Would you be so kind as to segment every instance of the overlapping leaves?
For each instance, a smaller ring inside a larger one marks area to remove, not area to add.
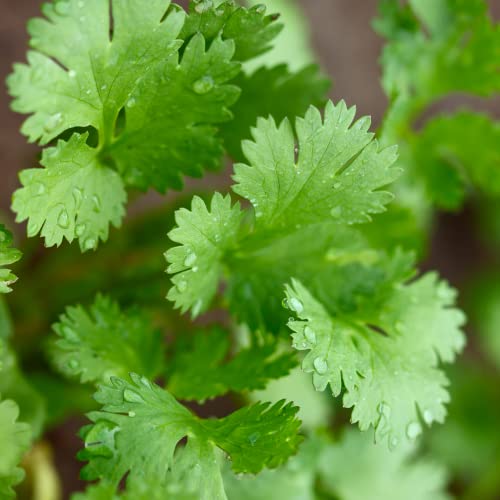
[[[258,404],[243,408],[222,419],[201,420],[180,404],[166,391],[150,382],[147,378],[132,374],[130,381],[113,377],[108,384],[101,386],[95,397],[103,407],[101,411],[88,414],[93,424],[83,428],[82,435],[85,441],[85,448],[79,455],[81,459],[90,462],[83,468],[83,476],[89,480],[101,479],[116,488],[123,476],[129,472],[127,481],[133,481],[137,478],[153,482],[167,494],[179,492],[197,494],[199,498],[225,498],[223,486],[217,459],[220,450],[224,450],[231,458],[233,471],[257,473],[264,467],[276,468],[296,451],[300,438],[297,433],[300,422],[294,417],[298,409],[282,401],[272,406],[268,404]],[[186,445],[176,450],[178,444],[184,437],[188,438]]]

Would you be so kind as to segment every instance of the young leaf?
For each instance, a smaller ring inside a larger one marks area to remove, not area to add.
[[[233,471],[257,473],[264,467],[277,467],[296,451],[300,438],[297,434],[300,423],[295,417],[297,408],[282,401],[272,406],[268,404],[258,404],[241,409],[222,419],[201,420],[180,404],[166,391],[153,384],[144,377],[131,373],[131,382],[113,377],[108,384],[101,386],[94,398],[103,406],[102,411],[89,413],[89,417],[93,423],[82,430],[86,448],[79,454],[80,459],[89,461],[82,471],[84,478],[91,480],[103,478],[116,486],[128,471],[128,481],[136,477],[145,477],[165,486],[165,492],[169,491],[169,485],[176,488],[179,482],[190,481],[187,471],[197,466],[198,471],[194,482],[200,486],[199,498],[224,498],[219,468],[215,467],[217,448],[224,450],[231,458]],[[184,437],[188,438],[187,445],[175,453],[179,443]],[[216,491],[207,488],[211,483]]]
[[[201,198],[195,196],[192,201],[191,211],[183,208],[177,211],[175,215],[177,227],[170,231],[169,236],[171,240],[182,245],[168,249],[165,256],[170,265],[166,271],[174,275],[172,279],[173,285],[167,296],[183,312],[191,308],[193,318],[208,308],[217,288],[222,271],[223,259],[225,252],[235,245],[243,214],[238,203],[232,206],[230,195],[224,197],[216,192],[211,201],[209,210]]]
[[[28,424],[18,422],[19,410],[15,402],[8,400],[0,401],[0,449],[2,450],[0,454],[0,497],[7,499],[16,497],[12,487],[21,482],[24,477],[24,472],[18,465],[29,446],[31,441],[31,430]]]
[[[440,206],[447,209],[457,209],[463,202],[466,188],[470,185],[493,197],[500,195],[500,154],[497,146],[500,142],[500,123],[484,115],[465,111],[461,111],[451,115],[445,115],[436,117],[427,122],[420,134],[415,139],[413,145],[413,157],[416,167],[416,172],[423,176],[428,196]]]
[[[33,47],[37,50],[28,54],[28,65],[17,64],[8,81],[10,93],[14,96],[13,107],[16,111],[32,114],[23,125],[23,132],[44,144],[75,128],[89,128],[98,132],[97,148],[86,145],[87,136],[78,136],[66,146],[60,144],[56,151],[68,153],[62,165],[57,164],[58,179],[53,179],[50,173],[38,174],[36,184],[32,185],[33,171],[22,175],[22,182],[29,188],[16,198],[14,207],[21,220],[34,217],[40,224],[31,223],[31,235],[41,230],[43,221],[29,195],[43,194],[50,198],[52,211],[45,214],[48,220],[43,234],[47,245],[59,244],[64,237],[69,241],[78,238],[83,249],[93,248],[99,238],[106,238],[108,223],[118,224],[122,218],[125,195],[121,182],[145,190],[151,186],[163,193],[169,187],[180,188],[182,174],[199,176],[204,168],[213,168],[219,165],[222,152],[221,140],[215,137],[216,129],[212,126],[231,117],[228,107],[237,99],[238,88],[225,84],[239,72],[239,65],[231,62],[235,43],[217,37],[207,48],[202,34],[194,35],[183,49],[181,58],[178,51],[183,41],[175,40],[181,29],[184,17],[181,11],[169,10],[170,0],[153,0],[145,10],[142,2],[135,0],[126,4],[116,1],[112,3],[112,20],[108,0],[63,0],[43,6],[46,19],[35,19],[29,24]],[[87,208],[97,196],[110,198],[110,208],[89,220]],[[76,188],[85,202],[77,209],[71,197]],[[114,178],[110,166],[120,173],[123,182]],[[98,22],[85,22],[90,17]]]
[[[86,310],[81,306],[69,307],[53,327],[59,338],[52,346],[51,353],[53,361],[58,370],[68,376],[79,376],[82,383],[108,381],[110,376],[124,376],[133,371],[140,371],[153,379],[161,373],[164,357],[164,349],[160,332],[154,329],[147,317],[134,310],[122,312],[117,303],[107,297],[98,295],[92,305]]]
[[[179,37],[185,40],[197,33],[202,33],[206,40],[210,42],[220,35],[223,40],[230,39],[234,41],[235,47],[234,60],[243,62],[253,58],[271,49],[271,42],[280,32],[283,27],[281,24],[274,22],[278,16],[270,15],[265,16],[266,8],[261,4],[248,9],[238,6],[234,0],[222,1],[214,8],[212,0],[191,0],[189,7],[189,12]]]
[[[17,277],[8,269],[3,268],[3,266],[12,264],[18,261],[21,257],[21,252],[13,248],[12,247],[12,235],[4,226],[0,224],[0,293],[7,293],[11,291],[10,285],[17,281]]]
[[[436,276],[430,273],[409,284],[396,284],[387,292],[381,305],[363,316],[343,314],[333,315],[298,281],[292,281],[292,285],[286,287],[287,305],[299,318],[288,323],[293,332],[293,344],[296,349],[310,351],[303,360],[303,370],[313,374],[313,382],[316,389],[322,391],[329,385],[333,395],[337,397],[344,388],[343,405],[353,409],[351,420],[358,423],[362,431],[373,425],[377,439],[387,439],[390,448],[396,447],[405,438],[413,441],[422,431],[421,417],[428,426],[434,421],[443,422],[445,414],[444,403],[449,401],[446,376],[438,368],[439,361],[451,362],[464,345],[464,336],[460,329],[464,321],[463,313],[453,307],[456,292],[443,282],[438,282]]]
[[[12,208],[17,214],[16,221],[21,222],[28,219],[28,236],[34,236],[39,233],[44,237],[46,246],[60,245],[64,238],[70,242],[77,238],[82,251],[94,250],[100,240],[107,241],[110,223],[119,228],[125,212],[124,207],[127,197],[122,179],[115,171],[99,162],[93,149],[86,144],[87,134],[75,134],[66,142],[59,140],[56,146],[43,151],[41,163],[45,168],[35,168],[21,171],[20,178],[23,187],[14,192]]]
[[[365,434],[348,429],[343,435],[340,441],[323,448],[319,462],[319,476],[326,489],[337,498],[345,500],[357,500],[363,498],[374,500],[400,500],[405,498],[415,500],[451,500],[446,491],[447,476],[443,467],[425,458],[416,459],[414,446],[403,446],[391,451],[381,444],[376,444]]]
[[[235,192],[251,201],[256,211],[257,222],[260,227],[279,229],[290,227],[290,220],[294,225],[309,224],[333,220],[346,224],[370,221],[370,214],[382,212],[393,196],[383,189],[398,177],[400,170],[392,166],[396,158],[396,151],[393,147],[380,150],[377,142],[368,131],[371,119],[364,117],[353,124],[355,108],[347,108],[343,100],[336,106],[330,101],[326,106],[323,120],[317,108],[310,107],[304,118],[297,118],[296,125],[298,145],[296,150],[294,136],[290,123],[286,120],[277,127],[273,119],[260,119],[252,133],[254,140],[243,142],[243,151],[250,164],[235,164]]]
[[[171,368],[172,374],[169,379],[168,388],[177,398],[184,400],[206,400],[222,395],[230,391],[241,392],[252,390],[263,389],[271,379],[277,379],[287,375],[296,364],[293,354],[288,353],[276,354],[277,346],[275,342],[269,342],[262,345],[254,345],[240,350],[229,360],[225,361],[230,347],[230,338],[228,332],[218,328],[212,328],[205,334],[198,332],[188,342],[182,337],[178,340],[176,353],[171,362]]]
[[[30,382],[26,376],[22,371],[14,352],[0,339],[0,393],[4,398],[15,401],[21,420],[30,426],[30,431],[33,437],[37,438],[41,433],[46,420],[47,412],[45,399],[42,395]]]

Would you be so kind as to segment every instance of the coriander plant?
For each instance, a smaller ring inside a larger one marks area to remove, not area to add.
[[[295,2],[278,0],[260,4],[230,0],[192,0],[187,7],[167,0],[51,0],[28,25],[31,44],[24,63],[16,63],[6,82],[14,111],[27,115],[20,131],[40,148],[39,164],[19,172],[20,185],[11,198],[17,223],[26,222],[27,240],[16,245],[3,224],[0,233],[0,498],[35,498],[40,500],[281,499],[397,500],[494,499],[500,494],[500,451],[498,390],[500,361],[500,299],[498,250],[500,239],[500,124],[472,103],[468,107],[438,106],[455,94],[491,97],[500,91],[500,30],[484,0],[381,0],[373,27],[386,41],[381,57],[382,85],[390,104],[379,128],[348,103],[329,100],[330,83],[314,60],[303,15]],[[484,267],[458,283],[463,290],[458,307],[456,290],[429,266],[432,244],[448,213],[471,212],[487,255]],[[73,460],[53,436],[79,424],[82,486],[56,465]],[[170,195],[158,206],[148,201],[138,215],[137,199],[148,190]],[[221,170],[225,164],[228,174],[184,186],[186,179]],[[464,308],[471,321],[466,349]]]

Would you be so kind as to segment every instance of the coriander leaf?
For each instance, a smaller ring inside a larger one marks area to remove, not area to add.
[[[45,246],[60,245],[64,239],[72,242],[75,238],[79,240],[81,251],[94,250],[100,240],[107,241],[110,223],[119,228],[125,212],[124,207],[127,197],[123,182],[119,175],[112,169],[100,164],[93,149],[86,144],[87,134],[73,134],[68,142],[58,141],[56,146],[43,151],[41,163],[45,168],[35,168],[21,171],[20,178],[23,187],[14,192],[12,208],[17,214],[16,221],[21,222],[28,219],[28,236],[34,236],[40,232],[45,239]]]
[[[314,48],[312,46],[310,21],[305,13],[304,7],[296,0],[265,0],[265,4],[267,8],[279,13],[279,20],[283,24],[283,28],[273,41],[273,45],[272,49],[255,59],[244,64],[245,70],[250,73],[263,66],[271,67],[276,65],[287,64],[291,71],[295,71],[313,63],[317,59]],[[249,5],[257,5],[263,3],[259,0],[246,0]]]
[[[0,402],[0,449],[2,450],[0,456],[0,496],[3,498],[15,498],[15,493],[12,487],[22,481],[24,477],[24,470],[18,467],[24,453],[28,450],[31,440],[31,433],[30,426],[25,423],[18,422],[19,409],[15,402],[11,400],[4,400]]]
[[[467,291],[466,299],[467,303],[467,309],[470,313],[477,335],[476,341],[478,342],[482,352],[494,365],[500,369],[500,337],[499,333],[500,323],[500,277],[498,273],[490,271],[476,278]]]
[[[290,118],[304,114],[309,106],[322,106],[326,100],[326,94],[330,86],[329,80],[322,75],[317,65],[309,65],[294,73],[290,72],[286,65],[282,64],[271,68],[263,67],[250,74],[240,73],[233,82],[242,90],[241,97],[232,108],[234,119],[230,122],[221,124],[220,130],[226,149],[233,158],[239,161],[245,161],[240,144],[243,139],[249,138],[251,127],[257,123],[258,117],[272,116],[277,122],[281,122],[286,116]]]
[[[51,356],[55,365],[59,371],[68,376],[79,376],[81,383],[105,381],[111,376],[124,376],[131,371],[140,371],[153,379],[161,373],[164,353],[161,333],[154,329],[147,317],[134,309],[124,312],[120,310],[119,305],[108,297],[98,295],[92,305],[87,310],[80,305],[67,308],[65,313],[53,327],[58,336],[51,349]]]
[[[281,24],[274,22],[278,16],[272,15],[265,15],[266,9],[264,5],[260,4],[247,9],[239,6],[232,0],[220,2],[215,8],[212,0],[191,0],[189,7],[189,12],[179,37],[185,40],[198,33],[202,33],[205,38],[210,42],[220,35],[223,40],[230,39],[234,41],[235,47],[234,60],[239,61],[246,61],[270,50],[272,40],[279,34],[283,27]]]
[[[33,436],[38,438],[41,433],[46,419],[46,403],[45,399],[40,392],[34,388],[22,371],[14,352],[0,339],[0,393],[4,398],[14,400],[19,408],[21,420],[29,425]]]
[[[251,201],[256,211],[257,224],[268,229],[274,229],[290,227],[290,221],[297,225],[334,220],[349,224],[369,221],[372,214],[384,211],[384,207],[393,198],[390,193],[381,189],[395,180],[401,171],[391,166],[396,159],[396,151],[393,147],[380,150],[377,142],[368,131],[370,119],[365,117],[352,124],[355,113],[355,108],[348,109],[342,100],[337,106],[330,101],[326,106],[324,120],[317,108],[310,107],[304,118],[297,118],[296,126],[298,140],[296,160],[294,133],[287,119],[277,126],[272,118],[258,120],[257,127],[252,130],[253,140],[243,142],[243,151],[250,164],[235,164],[235,192]]]
[[[83,249],[94,248],[99,237],[106,238],[108,223],[118,224],[122,218],[125,195],[122,182],[146,191],[150,186],[163,193],[168,188],[180,188],[182,174],[200,176],[203,168],[214,168],[219,165],[223,150],[214,125],[231,118],[228,108],[237,98],[240,90],[225,83],[239,72],[239,64],[231,62],[235,43],[217,37],[207,48],[202,34],[194,35],[183,49],[181,58],[178,50],[183,42],[175,39],[183,25],[184,13],[169,9],[170,0],[153,0],[145,10],[141,1],[135,0],[126,4],[114,0],[110,8],[107,0],[64,0],[43,6],[46,19],[35,19],[29,24],[34,50],[28,54],[28,65],[17,64],[8,80],[14,110],[31,115],[21,129],[32,140],[44,144],[75,129],[88,128],[98,132],[97,148],[86,145],[87,136],[78,136],[66,146],[59,144],[57,149],[71,155],[62,166],[58,160],[51,170],[58,169],[64,177],[55,182],[48,173],[38,173],[39,181],[46,181],[45,194],[57,209],[47,215],[49,222],[42,231],[48,245],[58,244],[65,238],[70,241],[78,237]],[[86,221],[89,214],[85,209],[65,208],[72,191],[89,189],[88,200],[104,195],[109,201],[109,210]],[[35,204],[27,197],[45,189],[38,184],[17,196],[14,207],[21,220],[39,217]],[[20,174],[25,186],[35,174],[30,169],[29,174]],[[43,219],[38,219],[39,225],[31,224],[31,235],[41,230]],[[103,188],[112,175],[116,176],[108,191]],[[61,228],[57,223],[62,207],[69,213],[60,218]],[[88,17],[99,19],[98,23],[86,23]],[[122,180],[110,171],[116,168]],[[81,229],[89,221],[89,228]],[[73,219],[82,219],[77,225]]]
[[[408,13],[408,7],[395,0],[382,1],[381,17],[374,25],[381,33],[390,39],[383,52],[382,63],[384,72],[382,81],[387,94],[394,98],[399,96],[405,101],[412,96],[416,97],[414,104],[419,105],[419,101],[427,102],[452,91],[470,92],[480,95],[490,95],[500,88],[499,60],[500,42],[500,28],[489,16],[486,3],[482,0],[444,0],[430,3],[426,0],[415,0],[409,3],[413,13]],[[396,106],[404,105],[401,100]]]
[[[293,457],[285,464],[275,470],[264,470],[256,476],[245,475],[237,477],[227,466],[223,469],[224,475],[224,482],[229,500],[251,500],[274,499],[299,500],[314,500],[318,498],[315,491],[315,486],[318,464],[324,444],[321,439],[314,436],[305,440],[301,446],[297,455]]]
[[[141,1],[135,0],[126,3],[113,1],[111,7],[109,0],[63,0],[43,5],[44,18],[31,19],[28,26],[34,51],[28,52],[28,65],[18,63],[8,81],[9,89],[14,98],[13,109],[19,112],[32,114],[23,125],[22,131],[33,141],[40,140],[43,145],[70,128],[93,126],[99,131],[101,144],[112,137],[119,110],[124,107],[144,76],[161,70],[169,56],[178,48],[179,42],[175,40],[182,26],[184,15],[179,12],[172,12],[165,16],[170,4],[170,0],[152,0],[145,10]]]
[[[4,226],[0,224],[0,293],[7,293],[11,291],[10,285],[14,283],[18,278],[8,269],[4,269],[3,266],[12,264],[18,261],[21,257],[21,252],[13,248],[12,247],[12,235]]]
[[[169,265],[167,272],[175,275],[171,278],[173,285],[167,296],[183,312],[191,308],[192,316],[195,317],[208,308],[211,300],[216,292],[222,269],[224,255],[235,243],[243,214],[238,203],[231,207],[231,199],[229,195],[223,197],[220,193],[215,193],[208,209],[202,199],[196,196],[192,200],[191,211],[182,208],[176,212],[175,216],[177,227],[170,231],[169,236],[171,240],[182,245],[168,249],[165,255]]]
[[[406,498],[414,500],[451,500],[446,491],[446,473],[442,466],[424,458],[416,459],[414,446],[401,446],[396,450],[391,451],[381,444],[376,444],[365,434],[349,429],[343,435],[339,442],[324,446],[319,461],[319,476],[326,490],[342,500],[357,500],[365,498],[372,500],[400,500]]]
[[[334,396],[338,396],[344,387],[343,405],[348,408],[353,408],[351,420],[358,423],[362,431],[374,426],[376,439],[387,439],[390,448],[396,447],[405,437],[412,441],[422,432],[421,415],[425,424],[429,425],[434,421],[443,422],[445,414],[444,403],[448,402],[447,379],[438,366],[439,361],[451,362],[464,345],[464,336],[460,329],[464,321],[463,313],[453,307],[456,293],[444,282],[439,282],[434,274],[430,273],[410,283],[394,285],[386,291],[381,304],[364,314],[332,314],[298,281],[292,281],[292,285],[286,287],[287,305],[297,316],[298,320],[290,320],[289,325],[293,333],[293,345],[296,349],[310,351],[303,360],[303,370],[313,374],[313,382],[316,389],[322,391],[329,385]]]
[[[96,400],[103,405],[102,411],[89,413],[89,417],[93,423],[81,430],[86,445],[78,457],[89,462],[82,471],[83,477],[88,480],[103,478],[116,486],[128,471],[128,481],[133,481],[135,477],[145,477],[165,486],[165,491],[169,492],[169,485],[175,489],[179,482],[187,481],[202,488],[199,498],[224,498],[219,469],[215,467],[217,448],[225,451],[231,458],[233,471],[257,473],[264,467],[277,467],[296,451],[300,438],[297,433],[300,422],[294,417],[298,409],[282,401],[272,406],[268,404],[259,404],[243,408],[222,419],[201,420],[180,404],[166,391],[148,381],[145,377],[131,374],[131,382],[113,376],[109,383],[101,386],[95,396]],[[188,437],[186,447],[176,450],[183,437]],[[194,478],[189,472],[197,463],[199,468]],[[213,490],[204,488],[211,483]]]
[[[230,346],[230,338],[228,332],[218,328],[211,328],[207,333],[197,332],[188,340],[183,336],[177,341],[176,352],[170,363],[172,374],[169,379],[168,388],[177,398],[184,400],[206,400],[226,393],[230,391],[239,392],[251,390],[264,389],[269,381],[287,375],[296,363],[293,355],[289,353],[276,354],[277,346],[275,342],[268,342],[261,345],[255,344],[240,350],[231,359],[226,360]]]
[[[422,175],[429,197],[443,208],[456,209],[462,204],[468,184],[491,196],[500,196],[500,156],[497,146],[500,142],[500,123],[492,120],[488,116],[465,111],[461,111],[452,115],[435,117],[428,122],[413,143],[413,156],[417,173]]]

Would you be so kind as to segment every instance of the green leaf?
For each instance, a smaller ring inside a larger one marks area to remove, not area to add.
[[[413,148],[414,163],[418,166],[417,173],[423,176],[428,196],[443,208],[452,209],[459,208],[463,201],[467,187],[472,186],[491,196],[500,196],[500,154],[497,146],[500,142],[500,123],[491,119],[485,115],[465,111],[461,111],[451,115],[438,116],[429,121],[414,141]]]
[[[108,381],[110,376],[124,376],[132,371],[145,373],[147,377],[153,379],[161,373],[164,359],[164,347],[161,334],[151,324],[147,317],[138,310],[121,311],[119,305],[108,297],[98,295],[93,303],[87,310],[80,305],[67,308],[65,313],[53,327],[58,337],[51,347],[51,356],[55,365],[60,372],[71,377],[79,376],[81,383]]]
[[[172,374],[169,379],[168,388],[177,398],[184,400],[197,400],[201,401],[219,396],[231,391],[239,393],[250,390],[264,389],[269,381],[287,375],[296,362],[292,353],[277,353],[277,346],[275,342],[267,342],[260,345],[256,343],[248,347],[242,349],[227,360],[228,353],[230,346],[230,338],[228,332],[218,328],[211,328],[205,335],[202,331],[197,332],[189,339],[181,336],[177,342],[175,357],[170,361]]]
[[[255,209],[258,227],[278,229],[333,220],[348,224],[370,221],[370,215],[384,211],[384,206],[392,200],[392,195],[383,189],[399,175],[400,170],[392,167],[396,157],[396,151],[393,147],[380,150],[377,142],[368,131],[371,119],[364,117],[352,124],[356,108],[348,109],[342,100],[337,106],[330,101],[326,106],[323,120],[318,109],[310,107],[304,118],[298,118],[296,122],[297,138],[297,152],[295,148],[295,139],[290,123],[285,119],[278,128],[273,119],[259,119],[256,128],[252,130],[253,142],[245,141],[242,149],[250,164],[235,164],[235,192],[251,201]]]
[[[28,54],[28,64],[17,64],[8,80],[14,110],[31,115],[21,129],[30,139],[45,144],[61,135],[85,128],[98,133],[97,147],[85,144],[88,136],[77,136],[66,145],[58,144],[57,149],[63,157],[50,170],[60,172],[56,183],[50,173],[42,171],[35,176],[32,170],[21,174],[22,183],[30,186],[18,196],[14,207],[20,219],[35,218],[40,224],[31,223],[31,236],[41,230],[43,221],[29,195],[42,194],[50,198],[50,212],[42,211],[48,220],[42,232],[47,245],[59,244],[64,237],[70,241],[78,237],[84,250],[106,236],[108,223],[119,224],[122,217],[125,195],[122,183],[145,190],[151,187],[163,192],[168,188],[181,188],[181,175],[200,176],[203,168],[219,167],[223,149],[214,125],[232,117],[228,108],[237,98],[240,90],[225,83],[238,73],[240,65],[231,62],[235,43],[216,37],[208,48],[201,34],[194,35],[179,54],[182,40],[175,40],[183,24],[184,13],[170,8],[170,0],[153,0],[145,10],[141,1],[113,2],[111,10],[107,0],[64,0],[43,6],[46,19],[34,19],[28,24],[34,50]],[[110,199],[108,209],[88,220],[94,196]],[[86,202],[78,209],[71,197],[76,188]],[[68,217],[63,214],[57,224],[62,209],[66,210]],[[117,170],[122,179],[112,172],[110,168]],[[40,177],[33,186],[32,177]],[[114,26],[110,40],[110,23]],[[90,225],[84,231],[82,224]]]
[[[46,402],[43,396],[32,385],[24,374],[13,351],[0,339],[0,393],[4,398],[14,400],[19,409],[21,420],[29,425],[33,436],[37,437],[41,434],[46,418]]]
[[[293,71],[297,71],[315,62],[317,58],[312,43],[310,20],[306,14],[304,7],[296,0],[266,0],[263,2],[259,0],[247,0],[247,4],[256,5],[264,3],[269,10],[275,12],[279,12],[279,20],[283,24],[283,28],[274,40],[272,49],[256,59],[244,64],[245,70],[250,73],[262,66],[271,67],[278,65],[285,64]],[[289,105],[293,105],[292,101]]]
[[[15,494],[12,487],[22,481],[24,477],[24,471],[18,465],[24,454],[28,449],[31,441],[31,430],[28,424],[18,422],[19,409],[15,402],[10,400],[5,400],[0,402],[0,449],[2,450],[0,456],[0,496],[3,498],[15,498]]]
[[[131,382],[113,377],[108,384],[101,386],[94,398],[103,406],[102,411],[89,413],[89,417],[93,423],[82,430],[85,446],[79,455],[80,459],[89,461],[82,471],[83,477],[89,481],[103,478],[116,486],[128,471],[128,480],[133,481],[135,477],[144,477],[165,487],[166,493],[170,487],[179,492],[179,483],[195,485],[201,488],[198,499],[225,498],[220,477],[220,469],[216,466],[218,449],[224,450],[231,458],[233,471],[257,473],[264,467],[277,467],[296,451],[300,438],[297,433],[300,422],[294,417],[298,409],[281,401],[271,407],[267,402],[243,408],[224,418],[201,420],[180,404],[166,391],[148,381],[145,377],[131,374]],[[179,442],[185,437],[189,438],[184,448],[179,448]],[[195,477],[188,473],[192,468]]]
[[[327,490],[337,498],[344,500],[358,500],[366,497],[372,500],[400,500],[405,498],[415,500],[451,500],[446,491],[447,476],[442,466],[425,458],[416,458],[415,447],[403,446],[391,451],[381,444],[374,444],[369,436],[349,429],[343,435],[340,441],[323,448],[318,469],[320,477]]]
[[[183,208],[176,212],[175,217],[177,227],[170,231],[169,238],[180,245],[169,249],[165,255],[169,265],[167,272],[175,275],[171,278],[173,285],[167,296],[183,312],[191,308],[192,316],[195,317],[208,308],[217,288],[223,268],[223,260],[225,253],[235,245],[239,228],[243,216],[238,203],[231,207],[231,199],[229,195],[224,197],[216,192],[211,201],[209,210],[201,198],[195,196],[192,201],[191,211]]]
[[[397,0],[382,1],[381,17],[375,24],[381,33],[390,39],[384,50],[382,59],[384,88],[390,97],[402,96],[405,100],[413,95],[418,100],[428,101],[454,91],[470,92],[480,95],[490,95],[500,89],[499,63],[500,59],[500,26],[489,17],[486,3],[482,0],[441,0],[437,1],[417,0],[410,2],[412,12]]]
[[[332,314],[298,281],[293,280],[292,285],[286,287],[287,305],[299,318],[288,322],[293,334],[293,346],[299,350],[309,351],[302,362],[302,370],[313,374],[313,383],[316,389],[322,391],[329,385],[334,397],[344,391],[343,403],[346,408],[353,408],[351,419],[364,431],[373,425],[377,440],[386,439],[392,449],[405,439],[414,440],[422,431],[422,422],[429,426],[433,421],[443,422],[446,413],[444,404],[449,401],[446,376],[439,368],[439,361],[451,363],[464,344],[464,336],[460,329],[464,322],[464,315],[454,307],[455,291],[444,282],[439,282],[435,274],[431,273],[407,284],[395,283],[386,289],[379,299],[380,303],[358,311],[354,314]]]
[[[241,141],[250,137],[250,130],[257,122],[258,117],[272,116],[278,123],[287,117],[291,119],[304,114],[309,106],[323,106],[326,100],[326,94],[330,86],[330,81],[322,75],[317,65],[311,64],[294,73],[289,70],[286,65],[282,64],[271,68],[262,67],[251,74],[240,73],[234,82],[242,91],[241,97],[232,108],[234,119],[230,122],[221,124],[220,130],[227,150],[235,160],[244,161],[244,157],[241,147]]]
[[[100,240],[108,240],[109,224],[119,227],[125,212],[124,206],[128,198],[121,178],[115,171],[99,163],[94,150],[86,144],[87,134],[73,134],[68,142],[59,141],[55,147],[44,150],[41,163],[45,168],[26,169],[20,172],[20,179],[23,186],[14,193],[12,208],[17,214],[16,221],[21,222],[28,219],[28,236],[32,237],[39,233],[45,240],[45,246],[60,245],[64,239],[70,242],[77,238],[82,251],[94,250]]]
[[[17,281],[17,277],[8,269],[4,269],[3,266],[12,264],[18,261],[21,257],[21,252],[13,248],[12,247],[12,235],[4,226],[0,224],[0,293],[7,293],[11,291],[10,285]]]
[[[281,24],[274,22],[278,16],[270,15],[265,16],[266,8],[261,4],[248,9],[238,6],[234,0],[224,1],[215,7],[213,0],[191,0],[189,7],[189,12],[180,35],[184,41],[197,33],[202,33],[206,40],[210,42],[220,35],[223,40],[229,39],[234,41],[235,47],[234,60],[239,61],[246,61],[266,52],[272,48],[271,43],[283,28]]]
[[[237,476],[226,466],[224,470],[224,482],[229,500],[251,500],[274,499],[301,500],[315,500],[319,497],[315,494],[315,485],[319,461],[324,444],[321,440],[314,436],[305,440],[296,456],[292,457],[287,463],[275,470],[264,470],[256,476]]]

